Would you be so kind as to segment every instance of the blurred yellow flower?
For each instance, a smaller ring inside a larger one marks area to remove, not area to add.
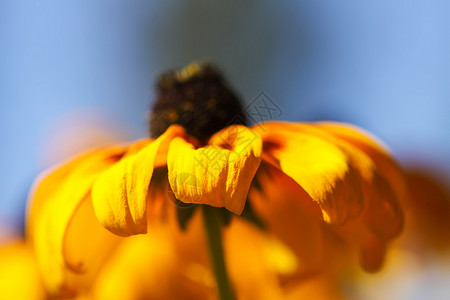
[[[246,280],[242,269],[232,267],[243,262],[250,264],[244,271],[259,276],[258,267],[270,266],[275,287],[325,271],[343,245],[359,250],[362,267],[373,272],[381,266],[387,243],[400,233],[404,219],[398,202],[405,196],[404,178],[401,171],[384,148],[366,133],[350,125],[329,122],[309,123],[266,122],[248,127],[232,120],[233,114],[243,115],[238,101],[213,71],[195,64],[172,76],[162,78],[160,85],[162,96],[157,101],[152,119],[152,139],[145,139],[128,146],[111,147],[84,154],[48,172],[38,180],[30,196],[30,209],[27,230],[47,287],[54,294],[75,295],[80,289],[89,290],[96,284],[110,286],[112,294],[119,284],[103,283],[120,281],[120,270],[115,277],[99,276],[117,246],[127,237],[157,231],[158,221],[174,211],[178,214],[188,213],[187,219],[191,222],[196,208],[201,206],[223,208],[218,216],[227,219],[229,212],[247,217],[266,228],[273,240],[264,247],[272,258],[260,265],[250,253],[226,244],[229,234],[224,238],[227,266],[237,293],[244,293],[243,299],[250,299],[251,291],[239,285]],[[164,269],[164,258],[168,254],[167,271],[171,269],[171,248],[165,248],[164,239],[154,241],[150,238],[137,243],[131,258],[143,256],[148,249],[148,255],[162,258],[157,268]],[[179,108],[189,112],[206,105],[209,112],[206,117],[183,120]],[[126,264],[129,272],[140,274],[129,264],[119,261],[106,268],[121,270]],[[192,205],[192,209],[168,205],[170,196],[186,206]],[[195,256],[200,251],[199,247],[188,251]],[[176,249],[177,256],[190,247]],[[164,285],[154,282],[155,289]],[[212,230],[209,223],[204,225],[207,230]],[[235,249],[227,254],[227,246]],[[220,229],[208,235],[220,234]],[[182,270],[172,270],[171,276]]]
[[[48,297],[41,279],[34,257],[33,253],[29,247],[22,240],[14,240],[0,246],[0,299],[31,300],[43,300]]]
[[[196,213],[186,231],[182,233],[174,222],[170,223],[173,227],[155,225],[149,235],[138,235],[125,239],[100,273],[91,293],[92,297],[97,300],[110,299],[132,300],[137,299],[171,299],[175,300],[198,299],[218,299],[215,290],[215,281],[209,262],[202,222],[200,214]],[[225,254],[227,259],[227,265],[236,293],[237,299],[246,300],[309,299],[339,299],[340,292],[335,279],[329,276],[318,276],[304,280],[301,285],[283,286],[278,279],[278,275],[286,270],[279,266],[291,255],[288,250],[274,250],[276,240],[248,222],[235,218],[226,229],[224,237]]]

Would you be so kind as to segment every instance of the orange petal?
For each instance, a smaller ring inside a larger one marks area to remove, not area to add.
[[[262,144],[260,136],[245,126],[230,126],[214,135],[210,140],[210,145],[197,149],[191,144],[182,138],[175,138],[170,145],[167,161],[170,185],[177,199],[186,203],[206,204],[217,207],[224,207],[236,214],[241,214],[244,207],[251,181],[258,168],[261,161]]]
[[[368,236],[366,240],[361,244],[360,261],[361,265],[365,271],[370,272],[374,272],[378,271],[381,267],[386,253],[386,243],[376,237]]]
[[[367,192],[367,206],[363,214],[363,221],[374,234],[379,238],[385,240],[394,238],[402,231],[404,219],[402,211],[396,196],[387,180],[378,173],[375,173],[372,181],[366,182],[364,188]]]
[[[169,144],[172,139],[177,136],[182,136],[184,132],[183,128],[179,126],[171,126],[165,133],[133,155],[129,155],[123,159],[101,175],[94,183],[92,191],[92,199],[95,213],[98,219],[103,226],[115,234],[121,236],[128,236],[138,234],[142,234],[147,232],[147,198],[154,168],[165,164],[165,154]]]
[[[407,171],[407,181],[411,196],[408,199],[408,208],[406,211],[408,221],[406,225],[407,234],[412,235],[411,240],[428,250],[442,251],[444,253],[448,253],[450,246],[450,189],[445,184],[445,177],[434,170],[419,168],[417,167]]]
[[[99,174],[116,162],[126,152],[126,147],[114,147],[85,154],[60,167],[41,175],[41,179],[36,182],[33,190],[30,194],[30,207],[27,228],[27,235],[35,250],[38,264],[44,276],[48,289],[54,293],[63,289],[65,284],[67,267],[71,266],[74,270],[80,265],[80,261],[68,261],[63,253],[68,230],[75,215],[85,199],[89,196],[92,184]]]
[[[262,136],[264,145],[264,159],[278,168],[297,182],[321,207],[323,214],[324,220],[330,223],[342,223],[348,219],[357,216],[363,208],[363,197],[357,172],[351,163],[351,155],[334,142],[331,137],[324,132],[309,125],[277,122],[268,122],[261,125],[257,125],[253,128]]]
[[[295,285],[288,288],[286,295],[283,299],[286,300],[311,299],[318,300],[343,300],[347,299],[343,292],[338,275],[325,273],[307,279]]]
[[[303,276],[314,273],[321,269],[331,257],[325,249],[329,246],[326,234],[323,229],[324,225],[320,208],[311,198],[295,181],[278,169],[263,162],[256,176],[257,183],[261,188],[252,188],[249,195],[249,199],[251,207],[261,220],[266,227],[269,234],[273,235],[287,246],[296,255],[296,263],[290,266],[289,272],[284,272],[283,277],[287,279]]]

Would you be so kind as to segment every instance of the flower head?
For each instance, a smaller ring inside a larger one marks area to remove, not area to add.
[[[118,236],[129,236],[151,232],[152,223],[166,215],[168,210],[175,208],[181,225],[186,226],[197,208],[206,205],[216,207],[225,225],[230,217],[242,216],[266,228],[267,232],[281,240],[298,258],[285,275],[298,278],[316,272],[328,264],[333,254],[329,249],[344,244],[359,249],[362,266],[368,270],[377,270],[381,265],[387,243],[402,231],[403,218],[399,203],[405,192],[402,173],[385,149],[370,135],[351,125],[329,122],[309,123],[267,122],[248,127],[245,123],[245,114],[237,98],[214,68],[193,64],[178,72],[173,72],[162,76],[158,86],[160,94],[155,104],[150,123],[152,139],[145,139],[128,146],[118,146],[84,154],[46,174],[36,185],[32,193],[28,233],[34,244],[41,268],[50,275],[47,282],[55,290],[74,287],[74,283],[70,283],[71,272],[79,273],[103,261],[91,259],[93,248],[109,249],[105,244],[114,244]],[[92,242],[88,247],[73,242],[86,238],[87,231]],[[166,205],[174,200],[179,206]]]

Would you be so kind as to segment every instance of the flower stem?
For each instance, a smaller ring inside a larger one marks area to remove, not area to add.
[[[235,298],[227,273],[222,245],[221,230],[219,222],[218,210],[215,208],[207,205],[203,205],[203,216],[206,233],[207,241],[209,247],[210,257],[214,273],[217,283],[220,300],[235,300]]]

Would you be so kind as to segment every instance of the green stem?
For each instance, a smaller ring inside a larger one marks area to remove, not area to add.
[[[207,241],[209,247],[210,257],[214,273],[217,283],[220,300],[234,300],[235,298],[226,270],[223,250],[222,246],[221,229],[219,222],[218,210],[215,208],[204,204],[203,209],[203,216],[206,233]]]

